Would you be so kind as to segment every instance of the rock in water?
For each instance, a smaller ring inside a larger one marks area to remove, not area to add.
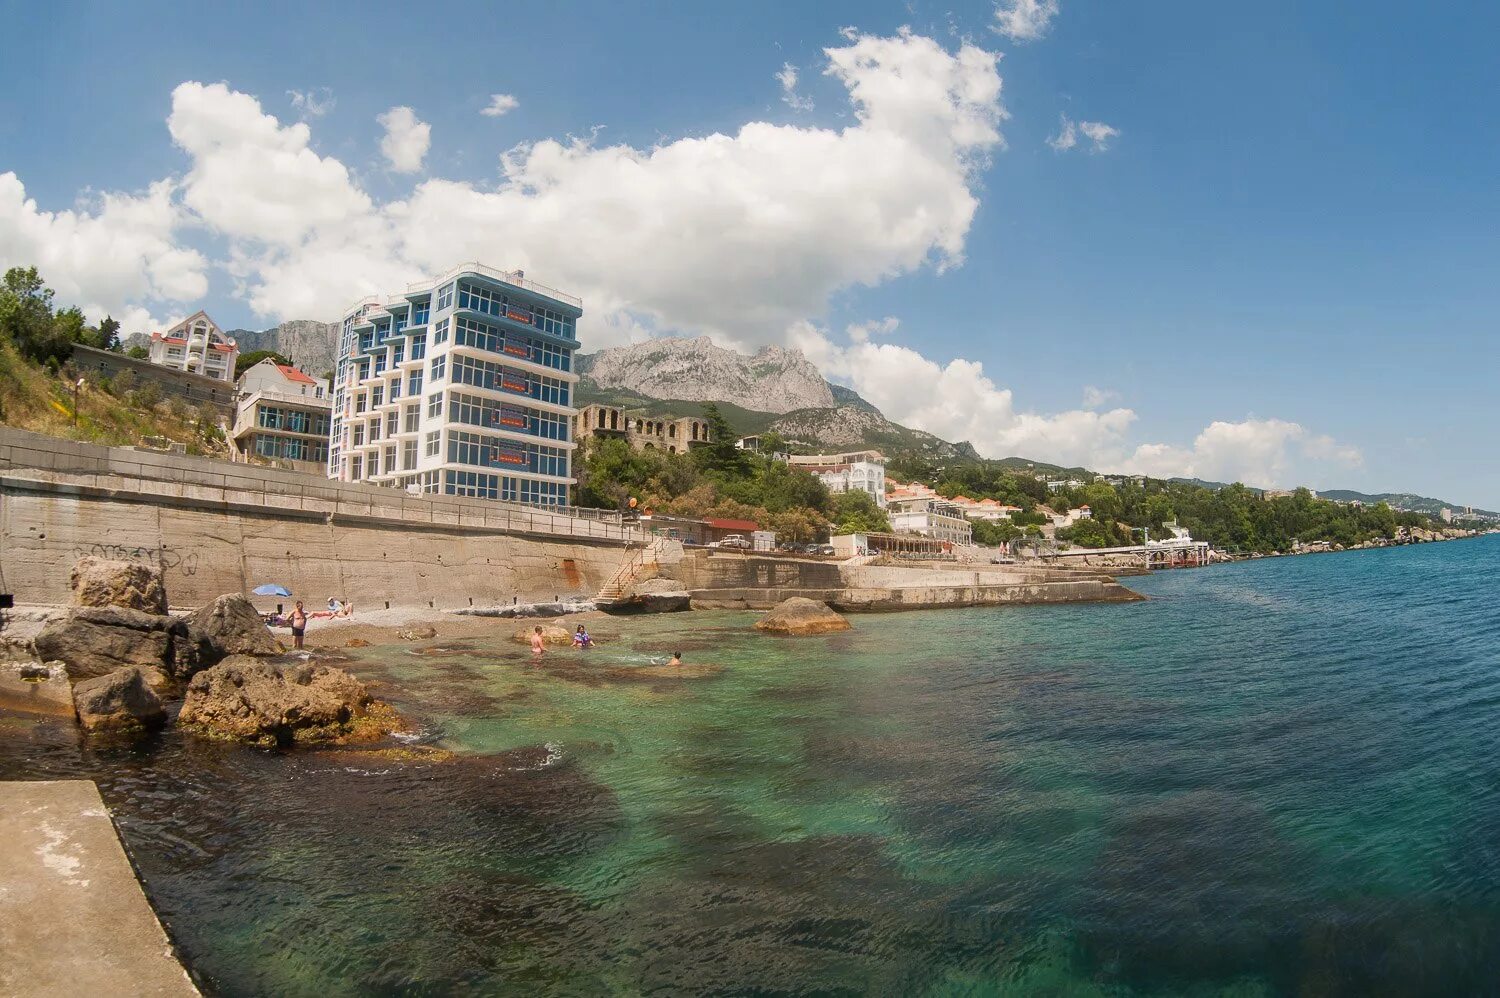
[[[534,625],[514,632],[512,640],[524,644],[529,644],[536,626],[540,626],[542,631],[544,644],[556,646],[570,646],[573,642],[573,632],[567,628],[556,625]]]
[[[265,747],[325,744],[346,744],[376,740],[404,727],[398,715],[388,706],[372,699],[363,683],[341,668],[319,665],[278,666],[238,654],[198,673],[189,685],[178,723],[184,728],[206,736],[251,743]]]
[[[399,629],[395,635],[401,640],[410,641],[424,640],[436,637],[437,633],[434,627],[428,626],[418,626]]]
[[[689,609],[691,598],[683,583],[679,581],[662,578],[656,578],[641,581],[632,588],[632,604],[647,612],[676,612]]]
[[[75,680],[95,678],[129,666],[162,668],[172,675],[184,677],[194,670],[196,656],[186,623],[175,618],[118,607],[86,607],[73,611],[67,618],[49,623],[34,639],[37,655],[42,660],[60,660],[66,664],[69,676]]]
[[[754,625],[758,629],[774,633],[793,635],[810,635],[849,630],[851,626],[847,619],[822,602],[802,597],[792,597],[781,602]]]
[[[128,667],[76,684],[73,689],[74,707],[81,725],[90,733],[111,732],[136,735],[161,727],[165,722],[165,713],[160,699],[148,684],[142,670],[137,667]]]
[[[210,666],[230,655],[277,655],[282,650],[251,603],[241,594],[222,595],[185,618],[187,624],[196,642],[199,666]]]
[[[160,615],[167,613],[167,600],[160,570],[143,564],[92,557],[83,557],[76,562],[70,576],[74,604],[85,607],[120,607]]]

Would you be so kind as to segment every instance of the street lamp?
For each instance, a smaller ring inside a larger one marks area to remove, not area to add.
[[[86,383],[84,378],[80,377],[75,382],[73,386],[74,401],[73,412],[73,424],[75,428],[78,424],[78,409],[80,394]]]

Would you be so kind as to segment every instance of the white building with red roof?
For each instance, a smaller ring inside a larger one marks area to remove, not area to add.
[[[200,311],[173,326],[164,333],[153,331],[150,336],[149,359],[154,364],[205,376],[231,383],[235,381],[235,366],[239,351],[236,341],[228,336],[204,311]]]
[[[253,365],[239,378],[236,414],[231,437],[236,458],[248,462],[265,463],[311,474],[325,474],[328,455],[332,402],[328,380],[313,377],[295,367],[279,364],[268,358]]]

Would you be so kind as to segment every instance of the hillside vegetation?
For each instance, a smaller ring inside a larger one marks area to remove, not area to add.
[[[178,400],[164,400],[156,384],[136,384],[128,374],[114,380],[87,377],[78,389],[79,375],[70,362],[75,343],[118,350],[117,326],[107,319],[95,327],[87,326],[77,308],[55,309],[52,291],[44,285],[34,269],[11,268],[0,285],[0,423],[57,437],[115,446],[140,444],[146,437],[160,437],[184,444],[192,454],[225,455],[228,449],[217,411],[209,405],[197,410]]]

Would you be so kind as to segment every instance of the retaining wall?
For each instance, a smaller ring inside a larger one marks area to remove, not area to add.
[[[300,597],[320,603],[334,595],[366,607],[431,605],[446,608],[572,595],[592,596],[621,562],[627,542],[639,542],[640,533],[617,524],[504,504],[444,496],[413,496],[395,490],[332,482],[296,473],[200,459],[83,444],[0,427],[0,588],[26,603],[66,603],[69,597],[68,575],[76,558],[90,554],[160,565],[174,606],[195,606],[225,592],[246,592],[263,582],[284,584]],[[275,599],[257,599],[268,608]]]

